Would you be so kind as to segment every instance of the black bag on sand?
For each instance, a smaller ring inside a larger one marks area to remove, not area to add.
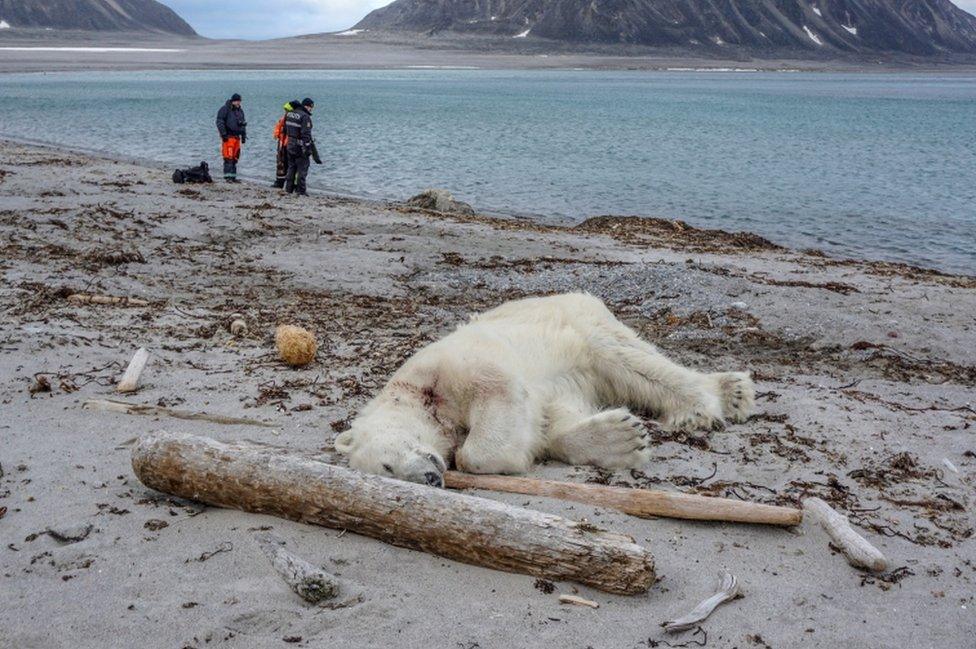
[[[174,183],[182,184],[183,183],[212,183],[213,180],[209,172],[209,166],[204,160],[196,167],[182,170],[178,169],[173,172],[172,178]]]

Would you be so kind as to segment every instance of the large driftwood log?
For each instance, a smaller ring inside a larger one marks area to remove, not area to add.
[[[634,594],[645,592],[654,582],[653,556],[630,538],[560,517],[484,499],[358,472],[326,463],[319,458],[274,447],[245,442],[226,444],[207,438],[183,434],[153,433],[142,436],[133,449],[132,462],[136,475],[148,488],[213,504],[356,532],[400,546],[490,568],[552,579],[574,581],[611,593]]]
[[[612,508],[637,517],[646,518],[655,516],[697,520],[722,521],[790,526],[799,524],[802,520],[802,510],[728,499],[656,490],[649,490],[563,482],[498,475],[477,475],[448,471],[445,476],[445,487],[456,489],[480,489],[550,497]]]

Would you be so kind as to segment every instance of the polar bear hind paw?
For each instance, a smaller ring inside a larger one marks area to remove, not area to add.
[[[755,389],[753,381],[747,372],[729,372],[727,373],[716,373],[712,375],[716,382],[722,403],[722,409],[724,418],[731,422],[741,423],[747,420],[754,410],[755,400]]]

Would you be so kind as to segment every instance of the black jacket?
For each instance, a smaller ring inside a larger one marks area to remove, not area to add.
[[[234,107],[229,99],[218,111],[216,119],[216,125],[221,138],[232,136],[240,137],[246,140],[246,120],[242,108]]]
[[[302,149],[310,149],[313,143],[312,132],[312,124],[311,115],[304,106],[299,105],[287,113],[285,119],[285,128],[288,139],[289,145],[293,143],[300,144]]]

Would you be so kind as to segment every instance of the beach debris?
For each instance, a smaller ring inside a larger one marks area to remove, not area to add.
[[[292,325],[279,325],[276,330],[275,335],[276,346],[280,357],[285,363],[294,367],[303,366],[314,360],[318,345],[314,335],[304,328]]]
[[[429,188],[407,200],[406,204],[413,207],[447,213],[454,213],[470,215],[475,214],[475,210],[468,204],[464,202],[456,200],[452,194],[446,189]]]
[[[729,306],[734,309],[741,310],[746,310],[748,307],[748,303],[741,301],[735,301],[737,302],[732,302]]]
[[[616,509],[633,516],[647,518],[658,516],[683,519],[720,521],[792,526],[802,522],[802,511],[794,508],[767,505],[739,500],[651,489],[637,489],[622,487],[564,482],[500,475],[479,475],[448,471],[444,477],[445,487],[452,489],[479,489],[549,497]]]
[[[882,553],[853,529],[847,518],[833,509],[822,498],[810,497],[803,501],[803,509],[810,513],[813,518],[817,520],[837,547],[845,556],[851,565],[877,572],[884,572],[888,566],[888,562]]]
[[[723,254],[733,254],[739,252],[766,250],[783,250],[784,248],[758,235],[746,232],[728,232],[721,230],[696,228],[681,220],[649,217],[625,216],[599,216],[589,218],[574,227],[573,230],[607,234],[623,242],[646,245],[649,239],[657,244],[681,250],[690,250],[702,252],[719,252]]]
[[[338,602],[330,602],[320,603],[318,607],[331,610],[336,610],[349,607],[361,603],[365,600],[364,594],[361,593]]]
[[[559,602],[563,604],[568,604],[587,607],[595,609],[599,608],[599,603],[579,596],[568,594],[560,594],[558,598]]]
[[[142,404],[127,403],[123,401],[107,400],[90,400],[83,403],[82,408],[91,410],[127,414],[157,416],[166,416],[186,420],[196,420],[228,425],[247,425],[273,428],[274,424],[252,419],[209,414],[172,409],[167,407]]]
[[[76,543],[86,539],[95,527],[91,524],[79,524],[55,528],[49,527],[45,532],[57,541],[67,544]]]
[[[615,594],[645,593],[655,581],[653,556],[629,536],[582,526],[569,519],[499,502],[352,470],[324,462],[321,456],[252,442],[223,443],[208,438],[179,433],[155,432],[144,434],[132,449],[132,466],[137,477],[150,489],[215,505],[282,517],[365,535],[401,547],[410,548],[475,565],[559,581],[573,581]],[[495,543],[496,538],[506,538],[505,544]]]
[[[264,534],[257,537],[258,544],[274,569],[288,585],[290,589],[307,602],[314,604],[337,597],[339,593],[340,587],[336,577],[314,566],[308,562],[288,552],[283,547],[286,543],[275,535]]]
[[[97,304],[127,306],[148,306],[150,302],[138,298],[101,295],[96,295],[81,293],[76,293],[68,296],[67,300],[74,304]]]
[[[722,576],[720,586],[718,591],[698,604],[692,611],[685,615],[668,622],[664,625],[667,632],[674,633],[687,630],[697,626],[702,622],[721,604],[736,598],[739,594],[739,586],[737,578],[729,572],[725,572]]]
[[[551,581],[539,578],[534,581],[534,587],[538,590],[545,594],[552,594],[555,589],[555,584]]]
[[[116,388],[119,393],[131,393],[137,390],[139,380],[149,358],[149,351],[144,347],[140,347],[133,356]]]
[[[35,374],[34,379],[27,391],[32,395],[43,392],[51,392],[52,388],[49,379],[43,374]]]
[[[943,458],[942,462],[945,467],[955,474],[959,474],[959,469],[947,458]]]
[[[146,263],[145,258],[141,252],[137,250],[128,250],[104,251],[97,249],[92,249],[85,255],[88,260],[101,264],[108,265],[119,265],[129,263]]]
[[[246,336],[249,330],[248,326],[243,314],[235,313],[228,318],[228,323],[227,327],[229,332],[236,337],[241,337]]]
[[[214,550],[201,553],[198,557],[187,559],[183,563],[200,562],[204,562],[218,554],[228,552],[233,550],[233,544],[228,541],[224,541],[217,546]]]

